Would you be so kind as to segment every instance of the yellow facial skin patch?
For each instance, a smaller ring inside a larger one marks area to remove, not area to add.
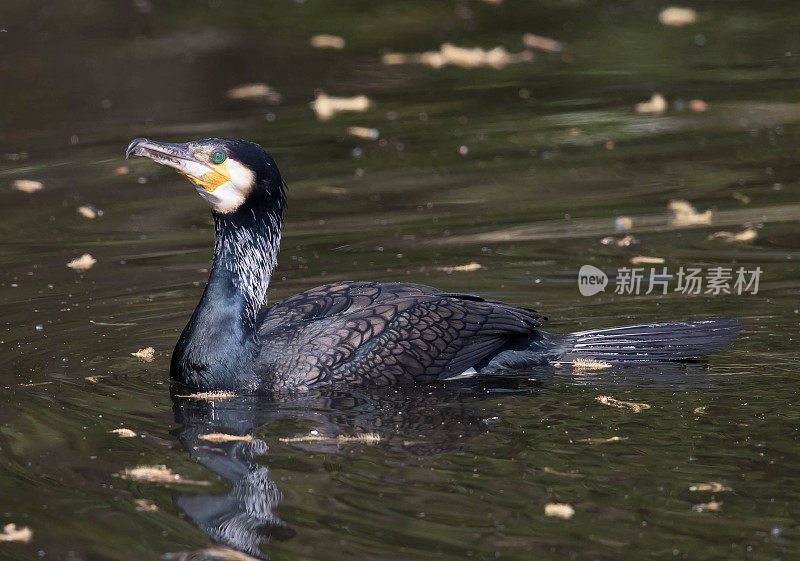
[[[230,181],[231,177],[230,173],[227,168],[228,159],[220,164],[205,163],[211,170],[198,177],[179,169],[177,171],[188,178],[198,186],[212,193],[220,186]]]

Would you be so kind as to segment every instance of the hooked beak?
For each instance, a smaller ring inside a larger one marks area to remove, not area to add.
[[[188,178],[197,187],[212,192],[218,187],[228,182],[231,178],[225,163],[215,164],[201,159],[202,153],[194,151],[189,143],[164,143],[152,141],[144,138],[137,138],[128,145],[126,152],[126,159],[132,155],[146,157],[158,163],[172,168]]]

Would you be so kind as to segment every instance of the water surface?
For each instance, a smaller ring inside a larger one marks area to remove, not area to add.
[[[0,26],[0,240],[0,521],[33,529],[30,544],[0,542],[0,557],[11,559],[213,559],[208,547],[229,547],[260,559],[794,559],[799,547],[798,375],[800,148],[800,18],[793,2],[697,3],[701,22],[678,29],[658,24],[659,2],[517,2],[285,2],[264,6],[242,1],[109,4],[29,1],[6,6]],[[326,388],[306,395],[203,401],[171,396],[167,378],[170,352],[201,293],[212,252],[209,210],[182,178],[145,160],[123,161],[125,145],[135,136],[175,142],[212,134],[259,141],[274,156],[290,188],[280,264],[269,292],[270,301],[333,280],[405,280],[488,296],[541,310],[553,332],[689,317],[736,316],[745,328],[733,348],[701,365],[576,372],[569,366],[516,373],[508,378],[415,389]],[[665,258],[665,267],[762,267],[758,295],[617,295],[610,289],[588,299],[577,292],[576,271],[586,263],[613,273],[638,255]],[[382,65],[382,53],[436,50],[443,42],[520,52],[526,31],[551,37],[565,44],[563,53],[537,53],[534,61],[498,69]],[[309,106],[318,89],[332,95],[368,95],[374,107],[320,122]],[[670,225],[667,204],[675,198],[712,212],[712,224],[681,228]],[[280,103],[229,100],[228,88],[263,81],[282,94]],[[153,483],[122,478],[126,468],[163,464],[189,482]],[[637,246],[603,245],[621,216],[630,217]],[[307,39],[318,33],[336,33],[349,43],[343,51],[313,50]],[[637,114],[633,107],[658,91],[669,101],[663,114]],[[600,404],[601,394],[652,406],[638,413]],[[544,516],[547,503],[569,503],[576,511],[570,520]],[[726,243],[709,234],[755,229],[756,240]],[[41,181],[44,189],[30,195],[11,188],[17,178]],[[83,273],[65,264],[87,252],[98,262]],[[348,136],[350,126],[377,128],[379,141]],[[691,492],[690,487],[711,481],[731,490]],[[246,438],[218,443],[200,438],[214,432]],[[130,355],[151,345],[156,357],[149,364]],[[76,212],[84,204],[103,212],[92,220]],[[126,440],[108,432],[122,426],[138,433]],[[692,99],[704,100],[706,111],[692,111]],[[477,271],[447,270],[475,262]]]

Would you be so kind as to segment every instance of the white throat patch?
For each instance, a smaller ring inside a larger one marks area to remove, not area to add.
[[[231,179],[219,186],[212,192],[196,185],[196,189],[201,196],[206,199],[214,211],[225,214],[235,211],[245,200],[250,193],[254,185],[255,177],[252,171],[237,161],[229,158],[224,164]]]

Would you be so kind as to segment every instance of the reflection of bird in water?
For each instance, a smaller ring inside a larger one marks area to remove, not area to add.
[[[467,294],[447,293],[431,287],[408,283],[341,282],[312,289],[260,311],[277,257],[285,201],[284,183],[273,160],[258,145],[240,140],[209,138],[182,144],[165,144],[137,138],[129,146],[126,153],[145,157],[174,168],[188,178],[212,207],[216,236],[214,263],[206,289],[172,356],[171,377],[188,386],[253,393],[287,389],[306,389],[321,383],[342,382],[391,386],[489,374],[539,365],[585,359],[614,362],[672,361],[702,357],[725,348],[740,329],[734,320],[677,321],[592,330],[569,334],[552,334],[539,330],[541,316],[537,312]]]
[[[173,408],[178,428],[176,434],[191,456],[230,483],[230,490],[223,494],[181,494],[175,501],[212,540],[249,554],[267,558],[261,547],[273,541],[289,539],[296,533],[273,512],[283,496],[264,465],[269,446],[261,439],[212,442],[201,437],[214,433],[252,438],[254,429],[268,420],[278,418],[302,418],[311,421],[319,434],[332,436],[329,440],[292,443],[298,448],[320,452],[337,452],[337,435],[377,434],[380,438],[378,446],[405,450],[408,454],[425,455],[459,447],[470,437],[489,429],[479,409],[471,404],[487,399],[487,394],[463,383],[451,387],[430,389],[414,388],[386,391],[374,387],[350,388],[323,387],[295,397],[244,396],[213,402],[173,396]],[[507,388],[514,388],[515,381],[507,381]],[[518,389],[529,393],[531,387]]]
[[[253,555],[260,555],[259,544],[289,538],[294,534],[272,511],[281,499],[281,493],[271,478],[267,467],[258,463],[257,458],[267,453],[268,445],[260,439],[213,442],[200,437],[210,434],[223,434],[235,436],[252,436],[253,424],[253,405],[250,401],[202,402],[185,398],[175,398],[174,407],[177,422],[182,424],[178,437],[193,457],[209,469],[227,479],[232,487],[224,495],[182,495],[176,498],[176,504],[186,512],[198,526],[214,540]]]

